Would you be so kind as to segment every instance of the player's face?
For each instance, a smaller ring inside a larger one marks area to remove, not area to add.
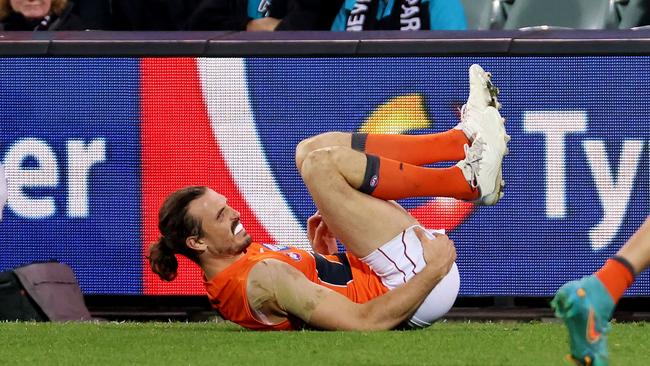
[[[211,254],[217,256],[227,256],[236,255],[244,251],[251,243],[251,238],[245,230],[240,222],[240,214],[227,204],[227,199],[222,195],[208,188],[205,194],[191,202],[188,209],[188,213],[200,221],[203,234],[198,240],[206,246],[206,250]]]
[[[20,13],[27,19],[40,19],[46,16],[50,12],[51,4],[51,0],[10,0],[11,7],[15,12]]]

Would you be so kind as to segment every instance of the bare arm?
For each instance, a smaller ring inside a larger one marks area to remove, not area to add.
[[[422,271],[402,286],[363,304],[357,304],[340,294],[310,281],[299,271],[286,263],[274,260],[267,260],[253,267],[249,281],[260,281],[261,287],[267,288],[265,306],[257,308],[266,312],[271,311],[274,317],[286,317],[290,314],[300,318],[314,327],[331,330],[379,330],[392,329],[408,318],[418,307],[424,299],[435,286],[448,272],[455,259],[455,250],[451,241],[444,236],[439,236],[435,239],[427,240],[423,233],[419,232],[428,264]],[[254,295],[249,290],[249,304],[259,304],[260,293]]]

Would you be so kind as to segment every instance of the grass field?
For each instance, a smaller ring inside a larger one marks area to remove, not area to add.
[[[270,333],[243,331],[239,327],[226,323],[0,323],[0,361],[2,365],[30,364],[37,365],[55,364],[62,365],[263,365],[417,365],[570,365],[563,358],[567,351],[565,330],[559,323],[457,323],[436,323],[426,330],[364,333],[356,332],[317,332],[311,331]],[[646,323],[614,324],[610,340],[611,365],[650,365],[650,325]]]

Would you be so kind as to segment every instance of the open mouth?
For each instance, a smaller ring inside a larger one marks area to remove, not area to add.
[[[233,235],[237,235],[239,233],[244,230],[244,228],[240,221],[236,221],[233,225],[232,229]]]

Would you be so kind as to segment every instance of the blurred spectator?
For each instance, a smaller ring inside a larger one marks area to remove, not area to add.
[[[273,12],[267,1],[263,0],[264,6],[257,7],[253,6],[249,6],[249,0],[202,0],[191,14],[184,25],[183,29],[190,30],[242,31],[246,30],[248,22],[254,19],[266,18],[269,25],[263,24],[258,25],[261,27],[274,27],[273,23],[277,22],[280,15]],[[253,16],[248,15],[253,12]]]
[[[75,30],[83,30],[84,26],[80,18],[72,13],[73,3],[66,0],[0,0],[0,30],[15,31],[34,31]]]
[[[198,6],[201,0],[112,0],[113,30],[140,31],[166,31],[181,30],[187,18]]]
[[[73,13],[79,16],[82,20],[87,29],[106,30],[111,29],[112,25],[111,4],[114,0],[74,0],[75,4],[73,11]]]
[[[332,22],[344,0],[203,0],[188,18],[184,28],[188,30],[236,30],[259,31],[288,30],[329,30]]]
[[[645,27],[650,28],[650,0],[629,0],[627,1],[620,1],[617,5],[618,14],[620,17],[619,28],[624,29],[639,27]]]
[[[392,30],[467,30],[467,25],[463,7],[459,0],[346,0],[331,27],[332,31]]]
[[[309,30],[329,30],[334,19],[344,0],[112,0],[113,30],[168,30],[236,31]],[[102,1],[100,0],[84,0],[88,1]]]

